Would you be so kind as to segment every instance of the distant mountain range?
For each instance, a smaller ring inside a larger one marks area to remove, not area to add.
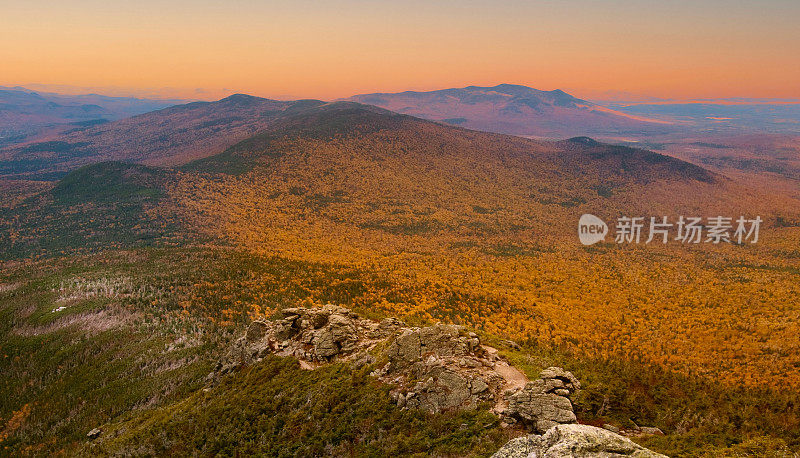
[[[24,141],[29,138],[47,132],[57,132],[120,119],[187,102],[180,100],[156,100],[127,97],[113,97],[94,94],[80,95],[66,95],[33,91],[22,87],[0,87],[0,145]]]
[[[800,132],[800,104],[791,101],[736,99],[690,103],[657,99],[627,102],[603,101],[598,103],[580,99],[560,90],[544,91],[520,85],[502,84],[492,87],[472,86],[424,92],[379,93],[356,95],[343,100],[376,106],[399,113],[471,129],[529,137],[561,139],[577,136],[589,136],[613,142],[684,136],[688,134],[773,132],[790,133]],[[143,158],[152,153],[158,156],[146,161],[157,165],[166,151],[168,155],[204,157],[219,147],[226,147],[262,129],[291,106],[306,106],[309,102],[278,101],[238,94],[216,102],[193,102],[96,95],[66,95],[33,91],[25,87],[0,87],[0,148],[51,141],[83,144],[108,159],[118,159],[134,153],[121,146],[136,148],[135,154]],[[53,153],[54,162],[59,162],[64,144],[54,144],[56,149],[39,146],[24,151],[21,160],[36,160],[30,154]],[[167,130],[155,137],[149,134],[163,123]],[[137,140],[113,138],[117,135],[131,136]],[[137,118],[144,113],[160,113],[151,117]],[[158,111],[175,105],[175,111]],[[80,148],[88,157],[96,154]],[[117,120],[118,125],[102,127]],[[7,160],[9,156],[0,151],[0,156]]]
[[[395,128],[397,122],[429,129],[436,124],[371,105],[343,101],[330,103],[317,100],[284,102],[237,94],[215,102],[193,102],[102,124],[81,126],[36,142],[9,146],[0,150],[0,175],[9,178],[54,179],[83,165],[102,161],[113,160],[160,166],[176,166],[220,154],[215,160],[216,166],[231,170],[231,165],[226,160],[254,147],[261,148],[275,136],[296,135],[309,135],[313,137],[350,134],[353,129],[361,133]],[[540,119],[537,129],[546,124],[559,129],[562,134],[587,131],[575,126],[606,120],[610,125],[651,126],[648,122],[617,115],[558,91],[544,92],[518,86],[502,86],[496,91],[472,89],[452,91],[462,101],[452,107],[465,106],[463,114],[486,113],[485,124],[476,127],[477,122],[449,120],[445,123],[502,132],[516,118],[523,127],[522,119]],[[491,104],[498,113],[494,119],[485,111]],[[422,98],[430,101],[434,96],[449,99],[456,96],[435,96],[428,94]],[[492,119],[507,120],[509,124],[492,124]],[[451,135],[451,130],[441,130],[442,134]],[[381,102],[368,96],[366,101]],[[339,131],[345,127],[351,130]]]
[[[170,165],[179,164],[220,152],[233,144],[262,130],[291,107],[303,106],[306,102],[283,102],[243,95],[234,95],[215,102],[195,102],[171,107],[111,122],[73,127],[65,132],[21,145],[12,145],[0,150],[0,175],[19,177],[33,174],[40,178],[58,177],[79,166],[104,160],[116,160],[154,165]],[[311,104],[323,104],[317,100]]]
[[[641,134],[657,134],[670,132],[675,129],[669,122],[625,113],[574,97],[560,90],[544,91],[520,85],[503,84],[491,87],[472,86],[424,92],[381,93],[357,95],[345,100],[378,106],[396,112],[473,129],[524,136],[560,138],[583,135],[606,136]]]
[[[758,117],[784,115],[786,126],[798,125],[790,115],[797,106],[788,104],[778,113],[772,105],[745,105],[709,106],[705,104],[619,104],[616,110],[574,97],[560,90],[542,91],[523,86],[505,84],[492,87],[470,87],[427,92],[358,95],[334,104],[318,100],[280,101],[238,94],[213,102],[194,102],[153,110],[161,105],[173,102],[91,95],[77,96],[42,95],[20,88],[0,91],[0,128],[6,137],[0,139],[0,178],[55,179],[80,166],[107,160],[133,162],[154,166],[176,166],[217,154],[252,136],[285,127],[298,116],[344,103],[412,116],[468,129],[530,137],[559,139],[590,136],[612,142],[639,140],[641,145],[655,147],[671,137],[679,138],[706,132],[739,132],[759,129]],[[749,121],[735,113],[751,113],[755,118]]]

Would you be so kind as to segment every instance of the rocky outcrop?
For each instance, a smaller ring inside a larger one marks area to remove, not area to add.
[[[544,435],[531,435],[517,438],[510,441],[492,456],[492,458],[619,458],[625,457],[640,458],[666,458],[665,456],[654,452],[639,445],[627,438],[607,430],[587,425],[570,424],[568,425],[558,425],[550,429]]]
[[[316,308],[289,308],[280,310],[272,321],[255,321],[251,323],[245,335],[237,341],[216,368],[216,374],[224,374],[244,364],[251,363],[269,354],[294,357],[301,361],[304,367],[309,368],[337,360],[350,360],[357,355],[363,359],[362,363],[373,362],[369,352],[378,343],[395,334],[400,328],[400,321],[388,319],[378,323],[361,317],[345,308],[332,305]]]
[[[389,362],[372,374],[399,387],[392,393],[399,405],[411,408],[419,408],[432,412],[437,412],[460,408],[473,408],[480,402],[500,403],[506,383],[504,378],[492,369],[499,358],[485,349],[476,334],[464,332],[461,327],[450,325],[438,325],[424,328],[405,328],[391,343],[386,353]]]
[[[403,408],[416,408],[434,412],[474,407],[483,402],[491,403],[499,415],[508,404],[504,393],[521,389],[528,380],[523,374],[501,358],[493,348],[482,345],[477,334],[466,331],[459,326],[441,324],[428,327],[410,327],[396,319],[388,318],[378,322],[360,317],[348,309],[331,305],[317,308],[293,308],[281,310],[271,321],[254,321],[218,365],[213,376],[222,375],[244,364],[252,363],[269,354],[296,357],[303,367],[309,369],[331,362],[346,362],[359,366],[374,364],[373,376],[396,387],[391,394],[396,403]]]
[[[567,424],[576,422],[576,418],[570,398],[580,387],[579,381],[569,372],[557,367],[551,367],[541,372],[540,378],[526,384],[524,388],[507,395],[508,406],[503,415],[512,421],[519,421],[531,431],[542,433],[559,424]]]
[[[580,382],[569,372],[556,366],[542,370],[538,379],[531,381],[499,355],[497,350],[483,344],[478,335],[459,326],[439,324],[428,327],[411,327],[393,317],[377,321],[362,318],[346,308],[327,305],[313,308],[290,308],[279,311],[270,321],[252,321],[244,336],[238,339],[210,376],[212,380],[243,365],[255,362],[269,354],[295,357],[304,369],[313,369],[327,363],[344,362],[359,367],[370,365],[374,377],[393,386],[391,396],[399,407],[424,410],[434,413],[475,407],[481,403],[490,403],[505,425],[514,424],[536,434],[512,440],[493,456],[500,458],[523,457],[549,458],[562,457],[629,457],[645,458],[662,456],[641,447],[614,431],[577,424],[571,399],[580,389]],[[509,347],[517,346],[512,342],[504,342]]]

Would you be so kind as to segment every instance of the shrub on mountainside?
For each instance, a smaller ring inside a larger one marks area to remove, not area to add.
[[[218,386],[198,392],[179,402],[153,411],[137,413],[107,429],[101,439],[86,448],[88,453],[117,454],[132,453],[186,455],[195,453],[220,456],[259,455],[280,457],[337,455],[362,456],[405,456],[410,455],[485,456],[500,447],[509,438],[508,432],[500,428],[498,419],[484,408],[476,410],[434,415],[417,410],[401,410],[392,402],[388,392],[389,388],[368,375],[370,369],[354,370],[338,363],[311,371],[301,369],[296,359],[268,356],[264,361],[228,376]]]

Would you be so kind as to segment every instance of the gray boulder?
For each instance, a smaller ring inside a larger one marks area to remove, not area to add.
[[[266,321],[257,320],[252,322],[249,326],[245,337],[247,342],[255,342],[263,338],[269,330],[269,325]]]
[[[87,438],[91,440],[98,438],[102,433],[102,430],[99,428],[95,428],[93,429],[87,433]]]
[[[492,357],[481,345],[477,334],[465,332],[461,326],[438,324],[430,327],[414,328],[403,328],[387,349],[388,364],[376,374],[383,380],[395,384],[398,388],[395,398],[401,407],[422,409],[435,413],[456,409],[476,407],[480,402],[488,402],[494,405],[501,404],[504,378],[493,370],[494,364]]]
[[[523,436],[512,439],[508,442],[499,450],[494,454],[493,454],[491,458],[540,458],[538,454],[539,450],[538,440],[536,440],[537,436]]]
[[[505,416],[520,422],[532,432],[543,433],[556,425],[573,423],[577,420],[569,397],[580,388],[580,382],[569,372],[557,367],[551,367],[542,371],[539,379],[529,382],[523,389],[507,394],[508,407],[505,412]]]
[[[425,356],[433,355],[437,357],[458,357],[469,356],[479,350],[480,340],[476,337],[465,335],[461,335],[463,331],[460,326],[439,324],[430,327],[405,329],[392,343],[388,351],[389,360],[397,367],[404,367],[415,363]]]
[[[629,439],[604,429],[586,425],[570,424],[555,426],[542,435],[533,435],[517,438],[510,441],[493,455],[492,458],[622,458],[626,457],[639,458],[668,458],[663,455],[656,453],[637,444]]]

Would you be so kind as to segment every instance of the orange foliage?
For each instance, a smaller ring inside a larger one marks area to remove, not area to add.
[[[396,315],[461,322],[516,339],[533,339],[599,355],[619,355],[659,363],[684,372],[712,376],[731,384],[799,386],[800,335],[800,227],[762,227],[762,241],[755,246],[604,245],[582,248],[574,235],[579,214],[591,211],[609,220],[617,216],[694,215],[771,215],[778,210],[797,210],[779,197],[756,195],[723,178],[709,182],[657,176],[632,176],[608,171],[608,162],[594,163],[572,150],[515,138],[463,132],[448,137],[434,127],[417,126],[417,130],[336,137],[327,141],[284,139],[272,144],[270,157],[250,157],[262,166],[240,177],[185,177],[171,193],[181,205],[184,216],[206,232],[258,253],[387,273],[416,293],[409,297],[386,297],[376,290],[372,308]],[[271,305],[254,300],[249,314],[260,317]],[[597,190],[600,185],[614,190],[610,197]],[[447,299],[454,292],[463,295],[464,302]]]

